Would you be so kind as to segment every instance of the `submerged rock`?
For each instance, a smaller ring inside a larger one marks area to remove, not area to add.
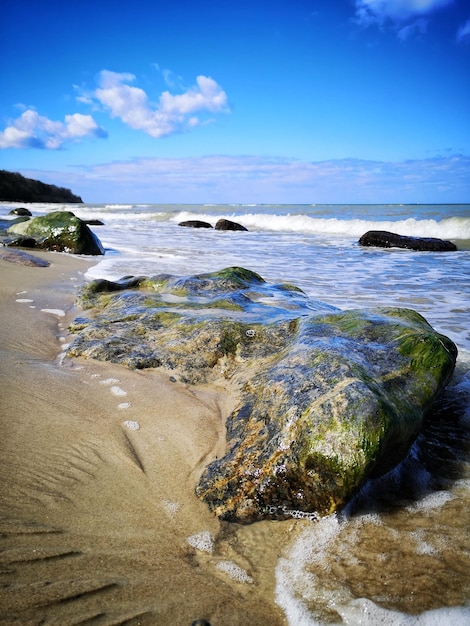
[[[181,381],[192,384],[210,382],[221,376],[230,377],[246,362],[266,358],[283,348],[295,332],[297,316],[316,310],[331,311],[333,307],[309,301],[303,292],[294,287],[286,285],[268,285],[258,274],[242,268],[229,268],[218,272],[182,278],[168,275],[159,275],[152,277],[125,277],[119,281],[96,280],[88,284],[82,292],[80,301],[83,308],[93,310],[93,319],[77,319],[70,329],[79,335],[70,343],[69,354],[73,356],[83,356],[120,363],[132,368],[161,367],[174,371]]]
[[[420,429],[423,418],[452,375],[457,353],[454,343],[436,332],[416,311],[398,308],[343,311],[309,299],[300,289],[287,285],[268,285],[259,274],[240,268],[229,268],[218,272],[183,278],[166,275],[151,277],[126,277],[117,282],[100,280],[87,284],[80,299],[83,307],[90,310],[91,317],[77,319],[70,329],[77,334],[68,349],[69,356],[85,356],[124,364],[130,367],[165,367],[185,383],[209,382],[223,376],[240,383],[239,407],[227,418],[227,455],[209,465],[202,475],[195,491],[221,519],[245,523],[266,519],[327,515],[342,507],[369,477],[382,474],[402,460]]]
[[[46,259],[41,259],[33,255],[23,252],[19,250],[4,250],[0,248],[0,259],[11,263],[28,266],[35,267],[49,267],[50,263]]]
[[[88,255],[104,255],[104,249],[99,239],[89,228],[86,223],[69,211],[55,211],[43,216],[36,217],[10,226],[7,230],[8,234],[17,234],[31,237],[36,240],[38,247],[49,250]]]
[[[450,241],[444,240],[437,238],[428,238],[404,236],[386,231],[369,231],[359,238],[359,245],[389,248],[394,247],[409,249],[419,251],[437,251],[441,252],[456,251],[457,247]]]

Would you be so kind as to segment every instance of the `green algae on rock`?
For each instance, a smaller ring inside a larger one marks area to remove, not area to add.
[[[90,310],[90,317],[77,319],[70,329],[77,334],[67,350],[69,355],[108,360],[135,368],[165,367],[183,382],[194,384],[235,377],[241,388],[238,407],[227,419],[227,454],[206,467],[195,490],[197,494],[222,519],[246,524],[263,519],[327,515],[344,506],[368,478],[386,472],[402,460],[417,435],[427,412],[452,376],[457,354],[455,344],[435,331],[417,312],[408,309],[388,308],[345,311],[311,300],[297,287],[267,284],[258,274],[242,268],[228,268],[218,272],[183,278],[166,275],[151,277],[124,277],[120,282],[95,281],[87,285],[81,295],[82,306]]]
[[[228,453],[204,470],[196,492],[224,520],[245,523],[267,518],[281,519],[302,514],[327,515],[342,507],[369,477],[379,475],[391,469],[403,459],[421,427],[425,413],[450,379],[455,365],[456,348],[450,340],[434,332],[423,318],[417,319],[416,312],[403,309],[395,316],[395,311],[377,309],[373,311],[348,311],[302,319],[296,338],[274,363],[245,384],[239,406],[227,420]],[[422,352],[427,350],[429,361],[423,368]]]
[[[37,217],[11,225],[7,230],[8,234],[15,234],[29,236],[35,239],[38,246],[47,250],[65,252],[73,254],[96,255],[104,255],[104,250],[98,238],[91,230],[86,223],[69,211],[54,211],[46,215]]]
[[[295,334],[298,317],[315,311],[330,312],[334,307],[311,301],[299,290],[286,290],[283,285],[269,285],[255,272],[235,267],[216,272],[183,278],[160,274],[152,277],[125,277],[118,281],[97,280],[88,283],[82,291],[80,298],[81,307],[92,312],[90,319],[79,318],[71,326],[71,331],[77,333],[68,350],[69,356],[82,356],[119,363],[138,369],[149,367],[163,367],[174,371],[183,383],[207,383],[219,377],[230,377],[237,371],[242,374],[242,365],[271,357],[285,347]]]

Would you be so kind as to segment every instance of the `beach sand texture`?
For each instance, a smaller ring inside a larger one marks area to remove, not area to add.
[[[31,267],[0,258],[0,312],[2,328],[0,343],[0,446],[0,624],[113,624],[190,625],[194,619],[207,619],[213,626],[286,624],[282,611],[274,602],[274,573],[276,562],[288,540],[292,540],[300,522],[262,523],[247,527],[220,523],[194,495],[194,488],[205,465],[225,450],[224,422],[237,397],[224,383],[207,387],[190,387],[171,380],[170,373],[151,371],[132,371],[110,364],[79,360],[61,361],[60,352],[67,339],[67,324],[78,312],[73,310],[75,295],[90,261],[52,253],[36,254],[50,262],[50,267]]]

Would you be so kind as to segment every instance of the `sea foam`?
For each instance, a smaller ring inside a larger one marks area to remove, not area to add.
[[[45,308],[40,310],[42,312],[54,315],[58,317],[64,317],[66,312],[60,309],[49,309]]]
[[[212,553],[214,549],[214,540],[212,534],[208,531],[202,531],[187,538],[187,541],[189,545],[198,550],[205,552]]]
[[[470,239],[470,219],[458,217],[446,218],[442,220],[409,218],[404,220],[373,220],[355,219],[321,218],[311,217],[303,214],[285,215],[246,213],[242,215],[234,214],[227,216],[232,220],[240,223],[250,230],[283,232],[339,235],[358,238],[369,230],[386,230],[401,235],[421,237],[435,237],[445,239]],[[189,220],[203,220],[214,226],[221,216],[208,213],[203,214],[184,211],[172,217],[172,221],[177,222]]]
[[[251,584],[254,582],[252,577],[242,568],[233,562],[227,560],[223,560],[218,562],[216,566],[217,569],[227,574],[231,579],[241,583],[246,583]]]
[[[335,516],[324,519],[306,529],[292,545],[288,555],[279,559],[276,569],[276,602],[284,610],[289,626],[323,626],[327,623],[333,626],[415,626],[441,626],[445,625],[466,626],[470,621],[470,606],[445,607],[427,611],[414,615],[385,608],[368,598],[355,596],[345,580],[337,580],[332,577],[329,564],[331,557],[329,550],[336,541],[341,542],[340,532],[343,526]],[[424,533],[410,533],[416,543],[416,554],[426,557],[435,553],[434,547],[423,540]],[[357,541],[361,537],[357,533],[365,520],[359,520],[359,525],[347,530],[348,540],[344,548],[345,554],[336,554],[336,559],[344,558],[350,561],[352,557],[348,550],[348,541]],[[325,622],[325,610],[330,615]],[[332,620],[334,613],[338,618]]]

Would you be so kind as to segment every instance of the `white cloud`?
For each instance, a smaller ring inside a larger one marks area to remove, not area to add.
[[[78,141],[86,137],[105,137],[106,133],[95,121],[90,115],[83,115],[78,113],[71,115],[66,115],[64,122],[50,120],[49,118],[39,115],[34,109],[28,109],[19,117],[12,122],[4,131],[0,131],[0,149],[12,148],[23,149],[29,148],[48,149],[52,150],[61,148],[65,143]]]
[[[113,72],[104,69],[99,76],[99,86],[93,94],[94,98],[110,111],[111,116],[119,118],[127,125],[136,130],[141,130],[153,137],[158,138],[189,129],[202,123],[205,119],[200,116],[208,112],[212,113],[229,112],[227,96],[220,86],[211,77],[201,76],[196,77],[196,85],[188,89],[183,94],[173,95],[168,91],[163,92],[160,96],[158,104],[152,104],[144,90],[130,85],[135,79],[134,74]]]
[[[470,43],[470,19],[469,19],[458,29],[457,36],[457,41],[460,42],[466,42]]]
[[[361,24],[367,26],[374,23],[382,25],[389,20],[396,23],[409,20],[432,13],[437,10],[452,4],[454,0],[356,0],[356,21]]]
[[[310,162],[280,157],[238,156],[214,156],[183,158],[144,158],[100,164],[73,172],[50,174],[49,178],[66,187],[76,189],[90,202],[144,202],[197,203],[218,202],[315,203],[444,202],[466,202],[470,197],[470,157],[457,155],[418,160],[391,162],[348,159]],[[44,181],[44,172],[21,172]]]
[[[65,123],[68,137],[73,138],[78,138],[91,135],[96,134],[98,126],[92,117],[88,115],[84,115],[77,113],[75,114],[65,116]]]
[[[424,34],[427,30],[428,21],[423,18],[419,18],[413,22],[402,27],[397,31],[397,35],[400,40],[405,40],[417,33]]]

